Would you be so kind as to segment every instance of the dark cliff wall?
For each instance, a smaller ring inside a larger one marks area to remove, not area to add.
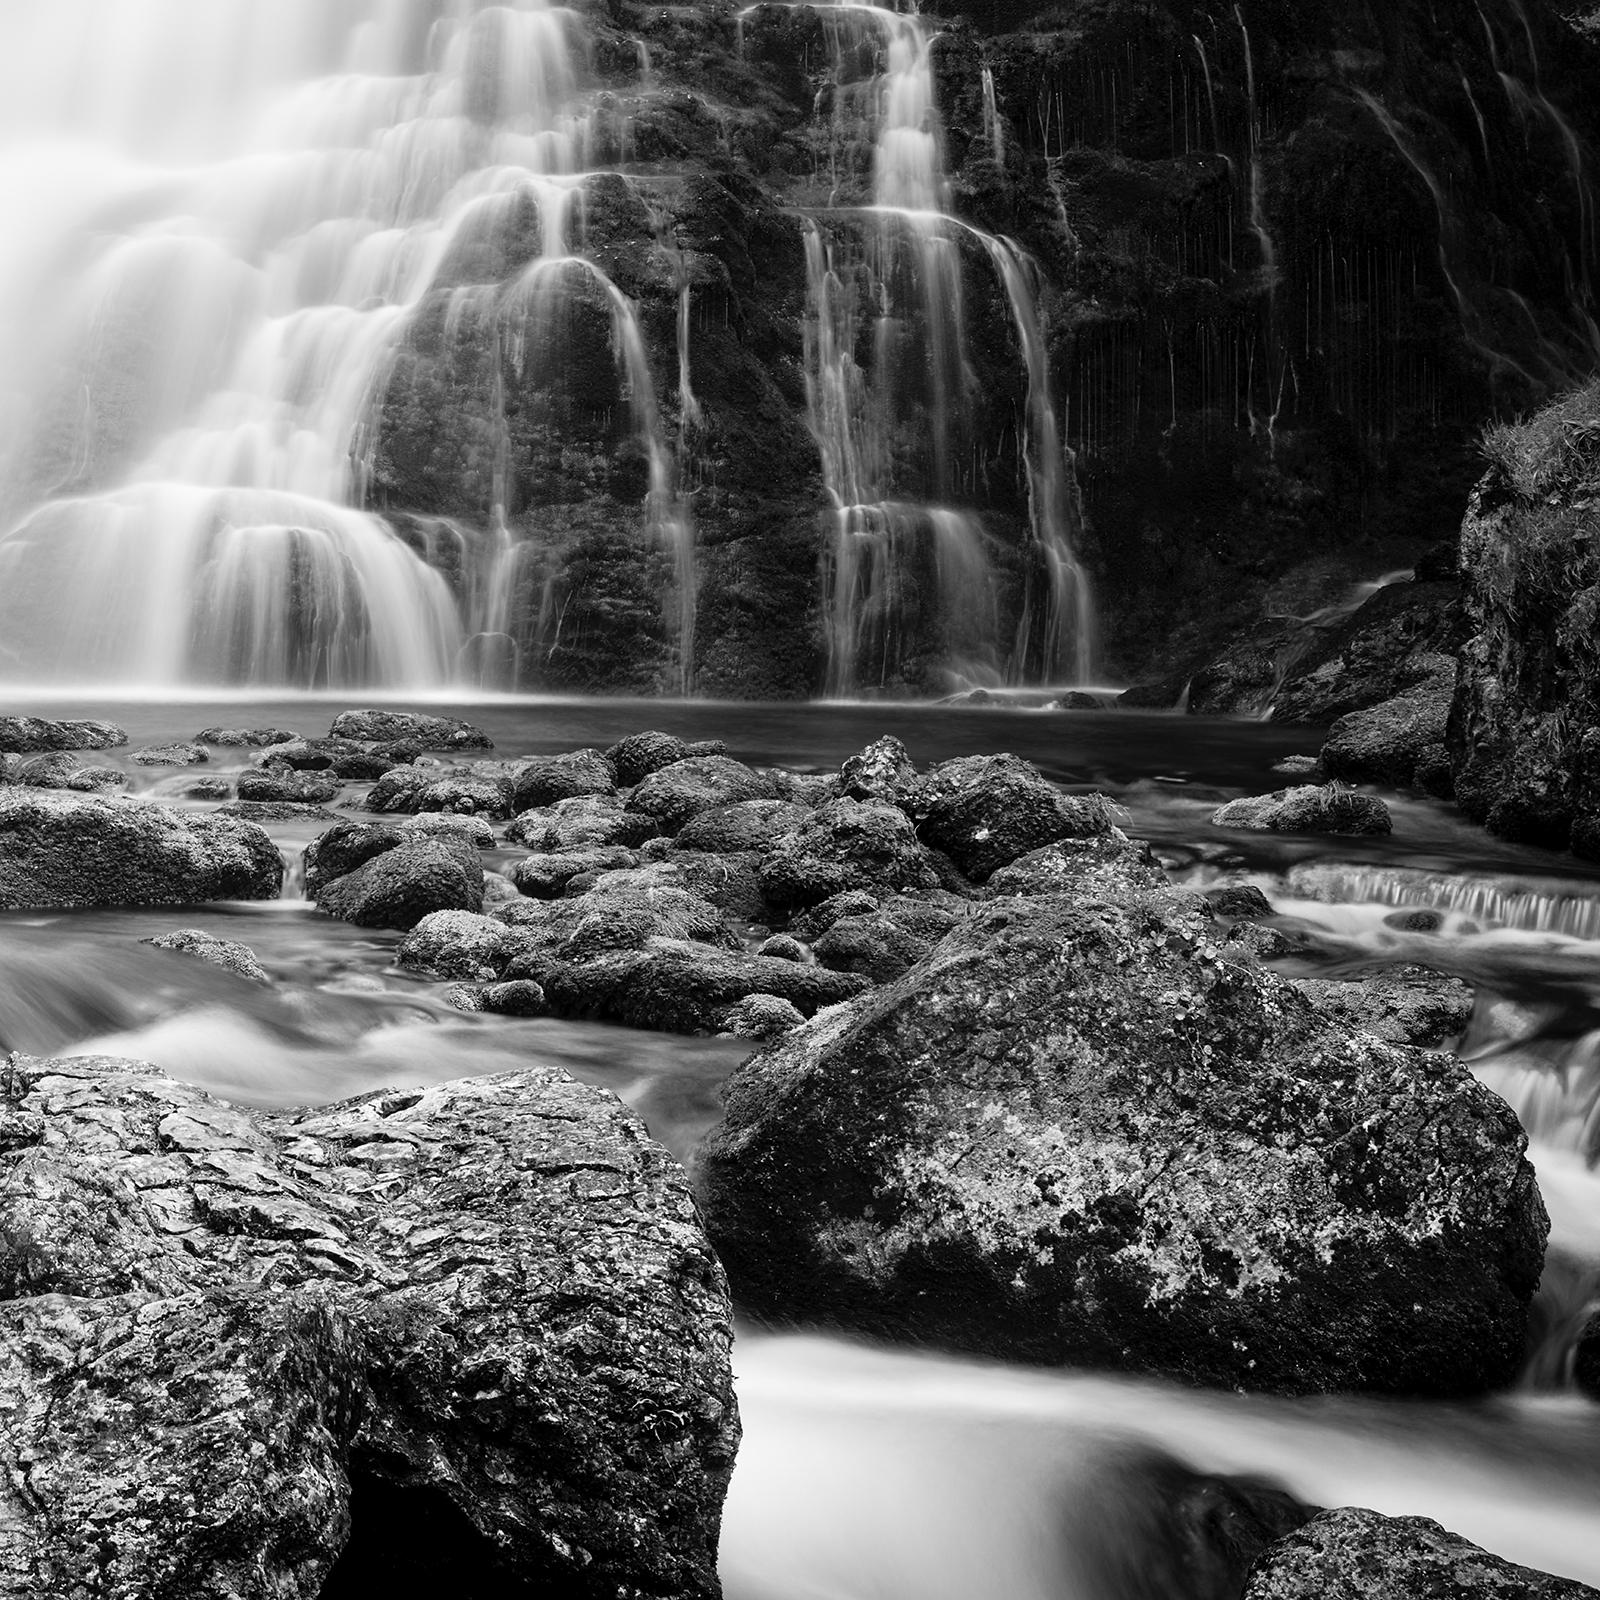
[[[1036,265],[1052,383],[1081,485],[1106,674],[1133,678],[1191,665],[1275,603],[1309,610],[1338,581],[1404,563],[1458,525],[1484,421],[1531,407],[1587,370],[1595,355],[1589,277],[1597,224],[1588,155],[1598,55],[1580,32],[1536,0],[1343,5],[1329,0],[1088,0],[1060,6],[945,2],[933,58],[953,211],[979,228],[1015,239]],[[580,8],[600,105],[591,165],[625,174],[586,183],[580,246],[635,304],[660,416],[696,526],[693,684],[702,693],[776,697],[816,693],[824,671],[828,500],[806,410],[806,217],[870,199],[872,46],[850,46],[811,9],[605,2]],[[521,643],[521,681],[571,689],[664,690],[681,670],[673,556],[639,531],[651,480],[604,290],[578,273],[547,316],[475,323],[452,315],[451,284],[517,283],[540,252],[537,217],[504,218],[455,260],[392,373],[372,448],[371,501],[448,569],[454,542],[492,539],[500,521],[518,549],[510,630]],[[971,509],[981,522],[1006,631],[1029,581],[1026,376],[1011,311],[989,255],[957,231],[966,350],[949,457],[935,473],[911,403],[893,431],[896,488]],[[940,687],[943,638],[918,598],[930,574],[910,559],[897,591],[902,633],[885,686],[922,693]],[[679,388],[678,318],[686,284],[693,410]]]

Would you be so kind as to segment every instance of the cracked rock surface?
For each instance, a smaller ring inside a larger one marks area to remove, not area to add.
[[[363,1591],[362,1558],[381,1515],[384,1540],[429,1537],[416,1559],[441,1562],[440,1593],[473,1572],[495,1592],[570,1596],[714,1596],[718,1518],[739,1432],[727,1365],[731,1333],[724,1278],[699,1226],[683,1171],[616,1099],[546,1067],[296,1113],[245,1113],[134,1061],[12,1059],[0,1088],[0,1596],[124,1600],[296,1600]]]
[[[1060,894],[996,899],[958,926],[905,976],[819,1016],[750,1060],[728,1083],[725,1114],[699,1152],[698,1181],[708,1227],[743,1307],[770,1322],[807,1320],[1011,1359],[1164,1373],[1195,1383],[1287,1392],[1366,1390],[1452,1396],[1507,1385],[1516,1375],[1548,1225],[1514,1114],[1453,1058],[1377,1039],[1322,1014],[1290,984],[1231,955],[1200,897],[1165,891],[1110,905]]]

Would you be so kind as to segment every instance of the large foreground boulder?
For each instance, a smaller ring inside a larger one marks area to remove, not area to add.
[[[1224,953],[1202,901],[1168,891],[1112,906],[1057,895],[993,900],[902,978],[816,1020],[752,1060],[728,1082],[725,1117],[705,1141],[698,1167],[703,1208],[742,1305],[766,1321],[817,1321],[1007,1358],[1165,1373],[1197,1383],[1276,1391],[1370,1390],[1451,1396],[1496,1388],[1515,1377],[1548,1226],[1515,1116],[1455,1059],[1381,1041],[1328,1020],[1285,981]]]
[[[182,904],[213,901],[276,899],[282,890],[284,866],[279,851],[263,828],[235,816],[186,812],[140,801],[27,789],[0,789],[0,909]]]
[[[11,1059],[0,1149],[0,1498],[0,1592],[10,1595],[287,1600],[373,1593],[378,1572],[395,1568],[424,1593],[714,1597],[718,1518],[738,1436],[728,1359],[731,1332],[724,1277],[702,1233],[682,1170],[615,1098],[548,1067],[365,1099],[307,1114],[246,1114],[131,1061]]]
[[[1423,1517],[1386,1517],[1366,1509],[1343,1508],[1323,1513],[1265,1550],[1252,1569],[1243,1600],[1479,1600],[1600,1600],[1600,1592],[1583,1584],[1509,1563]]]

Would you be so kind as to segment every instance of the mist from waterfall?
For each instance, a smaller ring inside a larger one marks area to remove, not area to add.
[[[0,528],[0,681],[66,683],[430,687],[528,682],[549,639],[548,561],[538,526],[509,516],[509,449],[501,449],[490,500],[474,523],[398,528],[369,509],[380,409],[393,362],[460,252],[529,211],[540,235],[537,258],[513,282],[451,287],[446,321],[484,337],[513,377],[562,358],[562,312],[592,293],[611,324],[616,381],[649,467],[641,531],[670,552],[674,583],[664,602],[678,633],[679,689],[691,686],[695,538],[633,304],[582,251],[583,210],[594,118],[582,87],[584,41],[576,14],[533,0],[490,6],[471,0],[63,0],[59,5],[0,5],[0,203],[8,220],[0,258]],[[449,576],[428,561],[450,544]]]

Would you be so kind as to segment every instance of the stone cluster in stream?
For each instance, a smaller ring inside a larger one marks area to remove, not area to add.
[[[883,737],[827,774],[748,766],[721,748],[650,731],[601,749],[506,761],[466,724],[394,713],[346,713],[326,739],[212,728],[200,742],[278,783],[316,777],[340,804],[276,802],[329,823],[305,853],[305,892],[325,913],[398,934],[396,963],[464,1009],[751,1037],[761,1048],[734,1074],[691,1181],[611,1097],[546,1068],[300,1113],[241,1113],[134,1062],[13,1060],[0,1087],[0,1324],[10,1357],[0,1381],[0,1460],[11,1498],[0,1539],[0,1591],[161,1597],[354,1595],[383,1541],[426,1526],[442,1569],[540,1583],[558,1595],[711,1595],[718,1515],[737,1436],[728,1366],[730,1298],[768,1324],[817,1324],[1029,1362],[1108,1367],[1245,1390],[1464,1396],[1506,1387],[1519,1365],[1548,1225],[1514,1114],[1438,1044],[1464,1024],[1471,992],[1417,967],[1372,984],[1283,979],[1264,966],[1287,946],[1256,889],[1178,890],[1101,795],[1063,792],[1014,755],[964,757],[920,771],[897,740]],[[239,816],[13,785],[0,787],[0,905],[148,904],[278,892],[278,856],[263,828]],[[1383,1541],[1425,1566],[1438,1542],[1424,1529],[1373,1517],[1332,1537],[1306,1507],[1255,1538],[1251,1596],[1338,1593],[1324,1567]],[[188,927],[156,942],[261,982],[249,951]],[[1483,1556],[1465,1593],[1497,1593],[1499,1566]],[[228,878],[270,850],[274,869]]]

